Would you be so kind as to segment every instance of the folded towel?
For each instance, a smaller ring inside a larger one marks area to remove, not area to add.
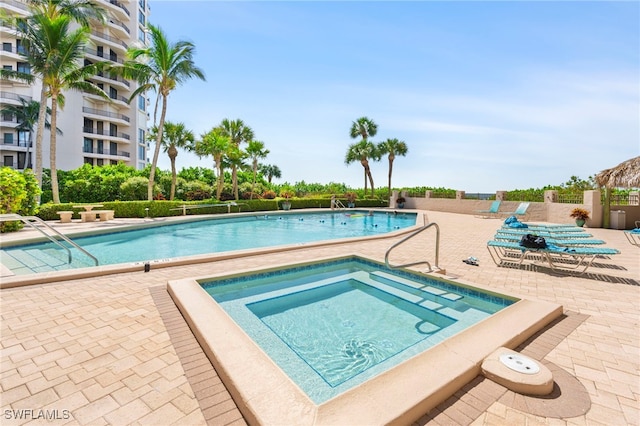
[[[511,222],[508,225],[508,227],[513,228],[528,228],[528,225],[524,223],[520,222],[516,220],[517,221]]]
[[[575,249],[574,249],[567,247],[563,247],[548,243],[546,248],[550,250],[555,251],[571,253],[575,253]]]

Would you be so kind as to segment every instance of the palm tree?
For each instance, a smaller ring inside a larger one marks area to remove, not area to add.
[[[389,164],[388,173],[388,191],[389,197],[391,194],[391,184],[393,165],[396,155],[404,156],[407,154],[408,150],[406,143],[395,138],[391,139],[388,139],[385,141],[378,144],[378,150],[381,155],[388,154],[388,160]]]
[[[364,169],[364,192],[367,193],[367,178],[371,185],[371,195],[374,196],[374,185],[369,164],[369,159],[379,160],[380,156],[374,143],[363,139],[361,142],[355,143],[349,146],[345,159],[347,165],[359,160]]]
[[[364,169],[364,192],[367,193],[367,177],[371,185],[371,194],[374,195],[374,187],[373,178],[371,173],[368,159],[371,158],[377,160],[380,158],[375,145],[367,140],[376,135],[378,126],[375,122],[367,117],[361,117],[351,123],[350,136],[353,140],[358,137],[362,138],[361,142],[349,146],[345,161],[347,165],[355,161],[360,161]]]
[[[44,14],[37,14],[30,17],[26,26],[28,32],[27,55],[32,61],[31,65],[41,77],[45,95],[51,98],[51,127],[56,129],[57,109],[64,107],[64,99],[63,91],[72,89],[99,95],[109,101],[109,95],[86,79],[96,74],[104,64],[79,65],[85,53],[85,47],[89,39],[89,31],[85,26],[71,31],[70,26],[73,20],[70,16],[62,14],[51,16]],[[50,132],[50,160],[52,195],[54,203],[60,203],[56,164],[56,142],[57,132]],[[36,139],[36,162],[41,165],[41,152],[38,152],[38,143]],[[46,110],[45,102],[41,102],[40,113],[44,115]],[[37,140],[41,135],[44,124],[38,128]],[[39,126],[45,117],[39,117]]]
[[[42,28],[42,24],[48,20],[52,21],[61,16],[66,16],[78,23],[84,28],[89,28],[90,20],[105,21],[106,11],[99,6],[94,4],[89,0],[27,0],[28,6],[31,14],[26,20],[19,18],[14,19],[13,23],[26,48],[26,59],[30,66],[30,71],[27,73],[15,71],[1,70],[0,74],[3,78],[7,77],[21,80],[30,84],[35,81],[35,77],[44,78],[43,72],[52,66],[53,57],[60,54],[58,48],[50,43],[50,38],[41,36],[49,34]],[[42,142],[46,124],[48,88],[43,80],[41,92],[35,143],[35,173],[38,183],[42,188]]]
[[[174,200],[176,185],[177,175],[175,163],[178,152],[178,148],[189,148],[194,146],[195,140],[194,132],[186,129],[185,123],[174,123],[167,121],[164,127],[164,134],[162,138],[162,145],[165,151],[168,155],[170,159],[171,165],[172,178],[170,194],[170,200]],[[151,131],[153,133],[158,130],[155,128]]]
[[[219,128],[215,128],[200,136],[201,140],[195,143],[195,151],[198,156],[212,155],[217,171],[217,180],[216,199],[220,199],[224,183],[224,165],[223,160],[231,145],[230,139],[226,136],[224,136]]]
[[[131,47],[127,53],[129,59],[120,67],[112,69],[115,73],[120,73],[127,78],[135,79],[139,83],[139,87],[131,95],[129,101],[136,99],[139,94],[151,90],[158,94],[154,116],[155,123],[158,101],[162,99],[162,107],[159,121],[155,149],[150,171],[148,190],[148,201],[153,200],[153,188],[167,108],[168,96],[177,86],[189,79],[194,78],[205,80],[204,72],[196,66],[193,60],[195,49],[193,42],[179,41],[175,43],[169,42],[165,33],[158,27],[148,24],[148,29],[151,36],[151,47]]]
[[[232,183],[234,190],[234,194],[235,200],[239,200],[238,189],[238,183],[237,170],[241,169],[245,166],[244,159],[248,156],[244,151],[234,144],[230,143],[229,147],[225,155],[225,160],[231,168],[232,172]]]
[[[232,144],[239,148],[241,143],[248,142],[254,138],[253,130],[240,119],[232,120],[225,118],[222,121],[219,127],[223,136],[227,136]],[[237,165],[241,163],[231,161],[232,174],[233,180],[232,178],[233,191],[235,199],[239,199],[238,193],[237,176]]]
[[[0,110],[1,113],[9,114],[16,117],[17,123],[16,130],[19,131],[28,132],[28,138],[25,164],[24,169],[33,167],[30,155],[30,149],[32,145],[34,129],[38,122],[38,117],[40,109],[40,102],[33,100],[28,100],[20,96],[19,100],[22,105],[4,105]],[[49,119],[45,116],[45,128],[50,129],[50,124]],[[46,108],[46,113],[49,117],[51,113],[51,108]],[[61,130],[57,129],[58,134],[62,134]]]
[[[279,179],[282,176],[281,171],[278,166],[274,165],[272,165],[266,164],[268,165],[261,165],[259,169],[261,173],[267,177],[267,180],[269,184],[271,184],[274,177]]]
[[[252,199],[255,186],[258,169],[258,160],[266,158],[270,151],[264,148],[264,142],[258,141],[250,141],[247,148],[245,152],[252,160],[253,181],[250,199]]]

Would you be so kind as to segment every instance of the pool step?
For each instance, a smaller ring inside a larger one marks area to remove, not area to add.
[[[14,250],[4,251],[2,257],[2,264],[7,268],[17,274],[21,274],[35,272],[49,272],[69,268],[68,263],[57,256],[51,255],[55,253],[55,249],[51,250],[24,249],[16,249]]]
[[[403,278],[386,272],[380,271],[375,271],[370,273],[371,275],[393,281],[437,296],[442,297],[446,299],[451,301],[455,301],[459,300],[464,297],[458,294],[445,291],[432,286],[426,286],[408,279]]]

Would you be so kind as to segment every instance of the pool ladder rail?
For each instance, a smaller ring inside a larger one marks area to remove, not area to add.
[[[72,263],[72,254],[70,249],[61,242],[58,238],[66,242],[90,258],[95,262],[95,266],[99,266],[99,262],[97,258],[74,242],[66,236],[53,228],[40,218],[35,216],[23,216],[19,214],[0,214],[0,222],[15,221],[20,221],[38,231],[52,242],[65,250],[68,255],[68,263]]]
[[[429,268],[426,272],[447,273],[439,267],[439,249],[440,231],[439,226],[434,222],[426,224],[392,245],[387,250],[385,254],[385,265],[389,268],[394,269],[404,267],[413,266],[426,263]],[[391,265],[389,262],[389,255],[392,250],[400,245],[431,227],[435,227],[436,231],[435,250],[435,269],[428,260],[400,265]]]

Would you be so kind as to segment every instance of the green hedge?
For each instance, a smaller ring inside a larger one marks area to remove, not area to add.
[[[224,204],[214,201],[164,201],[118,201],[101,203],[100,210],[114,210],[115,218],[133,218],[158,217],[179,216],[183,214],[182,206],[204,206],[199,208],[187,208],[186,215],[209,214],[218,214],[227,213],[229,208],[225,205],[219,206],[209,206],[213,204]],[[274,199],[244,200],[237,201],[238,206],[231,206],[231,212],[272,211],[282,209],[282,203],[284,199]],[[83,204],[71,203],[63,203],[59,204],[47,203],[40,206],[37,216],[44,220],[59,220],[58,211],[74,211],[73,219],[80,219],[79,212],[85,210],[81,207],[75,207]],[[320,208],[330,208],[330,199],[324,198],[291,198],[292,209]],[[366,199],[356,201],[356,208],[372,208],[387,207],[388,203],[384,200]],[[339,200],[346,206],[346,200]]]

